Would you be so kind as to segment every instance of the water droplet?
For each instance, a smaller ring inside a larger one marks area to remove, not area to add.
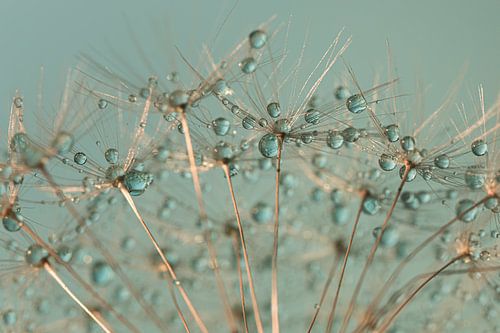
[[[493,210],[498,207],[499,202],[498,198],[494,197],[491,197],[486,200],[484,204],[485,208],[492,210]]]
[[[274,130],[278,133],[288,134],[291,130],[291,126],[289,121],[287,120],[289,119],[279,119],[275,121],[274,126]]]
[[[360,94],[356,94],[351,96],[346,100],[346,105],[348,110],[353,113],[356,114],[360,113],[367,109],[367,103],[363,96]]]
[[[353,127],[348,127],[342,131],[342,135],[345,141],[350,143],[354,143],[355,142],[359,139],[360,135],[360,134],[359,130]]]
[[[107,108],[108,104],[108,101],[104,99],[99,99],[98,103],[98,107],[99,109],[103,109]]]
[[[124,176],[123,183],[129,192],[133,196],[138,196],[142,194],[146,189],[153,181],[153,175],[149,173],[135,170],[132,170],[127,172]]]
[[[61,259],[65,262],[69,262],[71,260],[73,253],[71,249],[67,246],[63,245],[57,249],[57,253]]]
[[[141,90],[140,88],[139,94],[142,98],[147,99],[150,95],[150,89],[148,88],[142,88]]]
[[[396,228],[392,226],[388,226],[384,231],[380,239],[380,244],[382,247],[386,247],[386,248],[395,246],[398,242],[399,238],[399,234]],[[375,229],[374,227],[372,234],[374,238],[378,238],[381,232],[381,227],[376,227]]]
[[[105,262],[101,261],[98,261],[93,264],[91,273],[92,281],[98,286],[104,286],[110,283],[114,278],[114,273],[111,267]]]
[[[17,321],[17,313],[12,310],[8,310],[4,312],[2,316],[3,323],[7,326],[14,326]]]
[[[213,86],[212,91],[214,94],[222,96],[230,95],[232,92],[231,88],[228,86],[226,81],[222,79],[220,79],[216,81],[216,82]]]
[[[487,152],[487,144],[482,140],[475,140],[471,145],[471,150],[475,156],[482,156],[486,154]]]
[[[274,102],[267,104],[267,113],[273,118],[277,118],[280,116],[281,112],[279,103],[275,102]]]
[[[263,47],[266,44],[267,40],[267,35],[264,31],[260,30],[256,30],[252,32],[251,32],[249,36],[249,38],[250,46],[255,49],[259,49]]]
[[[170,106],[175,108],[184,106],[188,103],[189,99],[189,95],[183,90],[175,90],[170,94],[168,98],[168,102]]]
[[[218,160],[224,161],[225,160],[229,160],[233,158],[234,156],[234,151],[233,146],[225,142],[221,141],[216,145],[214,149],[215,157]]]
[[[407,152],[413,151],[415,148],[415,140],[413,137],[409,136],[406,136],[402,138],[400,143],[403,150]]]
[[[70,134],[66,132],[60,132],[56,137],[53,142],[53,146],[57,151],[59,154],[63,154],[68,152],[73,148],[74,140],[73,136]]]
[[[446,169],[448,168],[450,164],[450,160],[448,156],[445,154],[444,154],[437,156],[434,160],[434,162],[435,166],[441,169]]]
[[[428,203],[431,201],[431,194],[429,192],[425,191],[421,191],[417,193],[417,198],[419,202],[423,204]]]
[[[13,151],[20,153],[26,151],[29,145],[29,141],[28,136],[24,133],[15,133],[12,138],[10,142],[10,146]]]
[[[22,225],[21,223],[21,219],[19,218],[18,217],[16,213],[16,216],[6,216],[2,218],[2,222],[5,229],[10,232],[15,232],[19,231]]]
[[[175,82],[178,80],[178,73],[174,71],[170,73],[166,75],[166,77],[168,81]]]
[[[326,142],[328,146],[329,147],[333,149],[337,149],[341,148],[344,142],[344,137],[337,131],[329,131],[328,134],[326,141]]]
[[[235,115],[238,115],[239,114],[241,110],[237,105],[233,105],[231,108],[231,112]]]
[[[23,106],[23,101],[22,97],[15,97],[13,102],[15,107],[18,108],[22,108]]]
[[[399,129],[398,125],[394,124],[392,124],[385,127],[385,134],[389,141],[391,142],[395,142],[399,140]]]
[[[256,60],[252,57],[250,57],[243,59],[239,64],[239,66],[241,70],[244,74],[250,74],[254,72],[257,68],[257,64]]]
[[[350,95],[350,94],[349,90],[345,87],[344,86],[341,86],[337,87],[334,93],[335,98],[338,100],[343,100],[347,99]]]
[[[268,133],[261,138],[259,142],[259,150],[264,157],[271,158],[276,157],[278,154],[279,144],[279,140],[277,136],[271,133]]]
[[[314,140],[314,136],[310,133],[306,133],[301,135],[301,142],[305,144],[309,144],[310,143]]]
[[[79,165],[84,165],[86,163],[87,159],[87,157],[85,153],[81,152],[77,152],[74,156],[74,162]]]
[[[307,110],[304,116],[305,120],[307,123],[316,125],[317,124],[320,122],[320,113],[318,110],[314,109],[310,109],[308,110]]]
[[[478,212],[478,211],[477,207],[472,208],[475,204],[473,200],[467,199],[462,199],[457,203],[456,208],[455,207],[457,217],[462,221],[466,223],[473,221],[477,216]]]
[[[260,223],[265,223],[272,219],[273,214],[273,210],[271,206],[263,202],[259,202],[254,205],[254,206],[251,211],[252,218],[257,222]]]
[[[47,251],[41,246],[37,244],[32,244],[34,245],[29,246],[25,253],[25,259],[27,263],[34,266],[39,265],[43,262],[42,261],[46,259],[48,255]]]
[[[482,167],[473,166],[469,167],[468,167],[466,171],[464,176],[466,185],[471,189],[476,190],[474,189],[479,189],[485,185],[486,181],[486,174]]]
[[[392,156],[386,154],[382,154],[379,159],[379,165],[383,171],[392,171],[396,166],[397,165],[395,160],[394,160]]]
[[[380,210],[381,206],[377,198],[376,198],[372,196],[367,196],[364,200],[363,202],[362,209],[364,213],[370,215],[374,215]]]
[[[315,154],[313,157],[312,161],[314,166],[320,169],[325,168],[327,164],[327,156],[323,154]]]
[[[251,116],[245,116],[242,121],[242,125],[245,129],[249,130],[255,128],[257,125],[257,121]]]
[[[411,168],[408,172],[406,179],[406,182],[410,182],[414,180],[415,179],[417,174],[417,170],[415,168]],[[404,165],[400,168],[399,173],[401,179],[402,179],[404,175],[406,170],[406,166]]]
[[[349,220],[350,216],[350,212],[349,208],[343,205],[335,205],[333,209],[332,208],[332,212],[331,216],[334,223],[335,224],[341,226],[347,224]]]
[[[112,164],[116,164],[118,161],[119,155],[118,150],[117,150],[113,148],[110,148],[105,151],[105,158],[108,163]]]

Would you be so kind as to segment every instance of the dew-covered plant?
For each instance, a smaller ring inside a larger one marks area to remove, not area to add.
[[[2,263],[2,329],[6,332],[320,332],[390,332],[497,331],[500,294],[499,206],[500,184],[500,154],[497,150],[499,128],[500,100],[487,108],[481,86],[471,99],[462,101],[453,93],[427,117],[419,105],[407,107],[410,97],[397,93],[398,78],[392,77],[359,83],[347,57],[351,39],[339,32],[319,55],[310,55],[305,45],[292,44],[288,28],[271,20],[250,31],[224,55],[203,47],[201,64],[194,64],[195,57],[177,50],[179,68],[164,67],[164,55],[144,54],[152,59],[148,71],[116,68],[87,55],[69,73],[59,106],[44,110],[19,93],[13,97],[0,166],[0,188],[3,231],[0,235]],[[294,45],[299,49],[297,57],[289,56]],[[306,71],[311,58],[318,60]]]

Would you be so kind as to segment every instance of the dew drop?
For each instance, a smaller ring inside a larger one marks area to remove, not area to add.
[[[252,32],[251,32],[249,36],[249,40],[251,48],[255,49],[259,49],[263,47],[266,44],[267,40],[267,35],[264,31],[260,30],[256,30]]]
[[[486,154],[487,152],[487,144],[482,140],[475,140],[471,145],[471,150],[475,156],[482,156]]]
[[[102,110],[103,109],[107,108],[108,104],[108,101],[104,99],[99,99],[98,104],[98,108]]]
[[[268,114],[273,118],[277,118],[280,116],[281,112],[279,103],[275,102],[273,102],[268,104],[266,109]]]
[[[105,158],[108,163],[114,165],[112,164],[116,164],[118,161],[119,155],[118,150],[117,150],[113,148],[110,148],[105,151]]]
[[[353,113],[358,114],[362,112],[367,109],[367,103],[363,96],[360,94],[356,94],[351,96],[346,100],[346,105],[348,110]]]
[[[472,221],[477,217],[478,211],[477,207],[472,208],[475,204],[473,200],[467,199],[461,199],[457,204],[455,208],[456,214],[458,218],[462,221],[466,223],[468,223]]]
[[[437,156],[434,160],[434,162],[435,166],[441,169],[446,169],[448,168],[450,164],[450,160],[448,156],[445,154],[444,154]]]
[[[278,154],[279,144],[279,140],[277,136],[271,133],[268,133],[261,138],[259,142],[259,150],[264,157],[271,158],[276,157]]]
[[[15,97],[13,102],[15,107],[18,108],[22,108],[23,106],[23,101],[22,97]]]
[[[77,152],[74,156],[74,162],[79,165],[84,165],[86,163],[87,159],[87,157],[85,153],[81,152]]]
[[[257,68],[257,64],[256,60],[252,57],[250,57],[243,59],[239,64],[239,66],[241,70],[244,74],[250,74],[254,72]]]
[[[393,158],[392,156],[386,154],[382,154],[379,159],[379,165],[383,171],[392,171],[396,166],[396,162]]]

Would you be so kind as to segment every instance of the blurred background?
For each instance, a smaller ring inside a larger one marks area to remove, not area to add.
[[[92,55],[109,53],[113,49],[131,64],[143,60],[126,58],[132,50],[156,43],[157,51],[162,49],[162,43],[178,46],[183,53],[189,55],[199,53],[204,42],[222,55],[257,26],[277,14],[277,22],[290,22],[290,39],[298,49],[303,41],[307,40],[308,54],[317,55],[309,61],[317,61],[332,39],[344,27],[346,36],[352,35],[353,42],[345,56],[346,61],[352,66],[360,80],[370,80],[374,74],[387,71],[387,40],[393,55],[393,66],[401,82],[401,92],[412,94],[415,90],[415,81],[420,80],[426,88],[425,101],[431,107],[435,107],[466,67],[463,87],[474,92],[479,84],[484,85],[487,104],[495,99],[500,87],[500,25],[498,21],[500,1],[431,1],[403,2],[395,0],[371,1],[304,1],[300,0],[278,1],[165,1],[159,0],[137,1],[124,0],[104,1],[97,0],[71,1],[1,0],[0,5],[0,41],[3,49],[0,55],[0,94],[2,109],[2,121],[10,106],[11,97],[17,89],[21,90],[26,102],[35,98],[38,86],[43,82],[44,97],[49,104],[55,106],[65,79],[67,69],[77,63],[76,56],[83,52]],[[161,56],[167,61],[179,56],[171,51],[163,53],[143,51],[146,57]],[[44,66],[44,79],[40,81],[40,69]]]
[[[276,16],[275,20],[282,30],[289,29],[290,55],[293,60],[304,43],[307,53],[303,66],[313,67],[338,33],[344,28],[344,37],[352,36],[353,41],[344,56],[345,62],[352,67],[363,88],[368,89],[377,75],[387,80],[388,67],[400,79],[399,92],[415,96],[418,81],[423,86],[425,103],[424,110],[414,110],[424,116],[432,112],[445,97],[448,90],[460,80],[463,88],[455,101],[470,102],[473,95],[477,102],[477,86],[483,85],[487,107],[499,96],[500,90],[500,1],[436,1],[424,0],[412,2],[393,0],[365,1],[298,0],[278,1],[261,0],[243,1],[183,1],[151,0],[145,1],[115,0],[111,1],[95,0],[70,1],[64,0],[0,0],[0,41],[2,48],[0,55],[0,139],[5,145],[7,123],[12,97],[18,89],[23,96],[27,112],[36,112],[37,96],[42,90],[43,106],[49,114],[56,109],[64,87],[68,70],[78,65],[78,57],[84,54],[94,57],[105,66],[121,68],[122,72],[142,75],[145,80],[150,73],[144,70],[148,62],[171,64],[172,71],[185,66],[175,48],[194,64],[198,63],[204,46],[213,51],[215,62],[231,51],[232,47],[260,25]],[[342,61],[334,66],[334,72],[346,73]]]

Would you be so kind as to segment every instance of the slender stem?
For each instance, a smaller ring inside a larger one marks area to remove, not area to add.
[[[98,318],[87,306],[83,304],[80,300],[63,281],[47,260],[43,261],[43,267],[56,282],[90,317],[99,325],[104,332],[109,333],[114,332],[103,322],[102,318]]]
[[[390,325],[403,309],[416,295],[419,292],[432,280],[442,272],[457,261],[467,256],[463,254],[456,257],[451,260],[430,276],[417,287],[396,309],[386,321],[382,324],[380,328],[377,332],[384,332]]]
[[[236,254],[237,268],[239,283],[239,288],[241,300],[242,317],[245,329],[245,332],[248,333],[248,326],[246,314],[245,296],[244,291],[243,283],[243,279],[241,267],[241,256],[240,251],[239,240],[238,238],[235,234],[233,237],[233,248]]]
[[[211,232],[209,228],[204,231],[204,236],[207,246],[219,293],[223,303],[225,315],[231,332],[237,332],[237,328],[224,283],[220,272],[220,268],[217,261],[217,257],[215,248],[212,243],[211,236]],[[200,218],[202,223],[208,224],[208,218],[203,201],[202,193],[197,166],[196,166],[189,126],[184,109],[180,112],[181,118],[181,122],[184,134],[189,161],[195,191],[199,209]]]
[[[69,264],[62,260],[62,259],[55,250],[33,231],[29,226],[24,223],[17,221],[23,231],[33,239],[38,245],[42,246],[57,263],[63,266],[76,281],[82,285],[84,289],[92,295],[103,307],[105,309],[109,311],[116,316],[118,320],[124,324],[130,331],[134,332],[139,333],[139,330],[123,316],[114,310],[114,308],[107,302],[86,282],[80,276]]]
[[[461,214],[455,217],[442,226],[435,232],[421,243],[410,253],[400,262],[389,278],[384,284],[379,291],[373,301],[367,309],[366,312],[368,314],[372,313],[375,308],[380,302],[382,299],[382,297],[402,271],[405,266],[419,253],[438,236],[442,233],[463,216],[479,206],[485,202],[491,196],[486,196],[477,202],[468,209]]]
[[[236,218],[238,227],[239,237],[241,244],[247,277],[249,285],[250,293],[252,304],[254,310],[255,318],[257,329],[259,333],[263,333],[264,332],[257,300],[255,290],[248,254],[243,228],[235,195],[229,170],[229,166],[227,164],[223,164],[222,168],[223,168],[227,181]]]
[[[278,255],[279,227],[279,188],[281,169],[281,162],[283,146],[283,136],[278,136],[278,151],[276,163],[275,195],[275,208],[274,215],[275,219],[273,235],[273,243],[272,266],[272,279],[271,302],[272,328],[272,333],[279,333],[280,329],[279,324],[279,313],[278,290],[278,283],[277,279],[278,271],[277,263]]]
[[[320,301],[315,308],[314,314],[312,318],[308,328],[307,333],[311,332],[314,325],[321,309],[325,298],[328,292],[329,287],[333,279],[335,272],[340,261],[340,256],[336,253],[334,261],[330,270],[328,276],[320,298]]]
[[[105,258],[108,263],[116,274],[117,274],[131,292],[132,296],[137,300],[141,307],[157,326],[163,330],[166,330],[165,325],[159,317],[157,313],[152,309],[131,282],[123,271],[118,263],[90,229],[86,229],[85,235],[89,237],[93,244]],[[85,226],[85,222],[76,209],[73,204],[60,189],[49,172],[46,169],[44,165],[40,165],[40,169],[42,173],[59,198],[64,202],[68,211],[80,226]],[[60,260],[61,264],[65,265],[67,270],[72,270],[71,266],[67,265],[64,261]],[[84,282],[74,270],[73,276]],[[121,321],[125,323],[127,321],[123,316],[119,315],[123,318]],[[129,328],[134,326],[130,324],[126,324]],[[139,331],[135,328],[131,330],[137,332]],[[116,313],[114,309],[112,313]]]
[[[496,272],[500,271],[500,266],[491,266],[489,267],[472,267],[470,268],[453,270],[442,273],[440,274],[443,275],[450,275],[470,273],[481,272]],[[489,284],[489,281],[486,281],[491,288],[492,286],[494,290],[496,286],[492,285]]]
[[[325,332],[329,333],[332,329],[335,312],[338,301],[347,263],[351,250],[353,242],[359,222],[362,211],[364,201],[368,192],[363,191],[360,204],[358,209],[352,230],[349,242],[344,258],[342,266],[341,272],[332,307],[328,320],[327,328]]]
[[[160,318],[158,314],[152,306],[146,301],[144,297],[141,293],[133,284],[113,255],[102,243],[91,229],[86,229],[85,235],[90,239],[93,244],[103,256],[111,268],[120,279],[128,290],[129,290],[133,298],[138,302],[140,306],[149,318],[151,318],[157,327],[166,332],[167,328],[165,322]]]
[[[120,182],[117,186],[136,216],[161,259],[174,283],[177,287],[199,327],[204,333],[209,333],[199,314],[193,305],[183,287],[178,280],[175,272],[172,267],[151,231],[139,212],[130,194],[122,183]],[[175,303],[177,311],[182,321],[185,328],[189,327],[182,312],[176,301]],[[175,294],[172,289],[169,280],[169,289],[175,301]]]
[[[403,175],[399,186],[394,199],[383,223],[380,232],[373,245],[368,256],[364,266],[363,270],[357,283],[347,311],[344,318],[340,332],[344,333],[354,310],[356,301],[368,270],[374,258],[376,251],[390,219],[391,218],[398,200],[400,196],[407,179],[407,177],[412,167],[409,162],[405,162],[405,171]]]

